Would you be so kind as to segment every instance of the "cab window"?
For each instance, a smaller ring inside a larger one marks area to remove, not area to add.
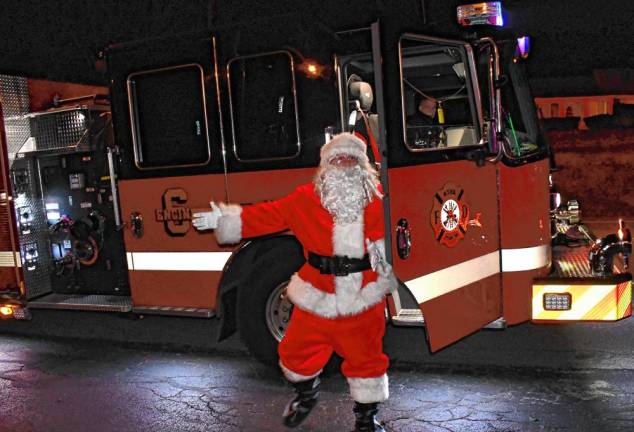
[[[132,73],[128,76],[127,86],[135,163],[140,170],[205,165],[211,160],[207,118],[207,108],[204,87],[204,75],[202,67],[197,64],[181,65]]]
[[[243,162],[252,162],[288,159],[298,156],[300,151],[300,139],[293,57],[286,51],[273,52],[233,58],[228,64],[227,71],[234,155],[237,160]]]
[[[463,147],[479,145],[479,115],[473,102],[473,91],[467,57],[461,46],[446,46],[422,41],[412,40],[402,37],[399,43],[401,74],[401,81],[404,143],[409,151],[416,152],[446,150]]]

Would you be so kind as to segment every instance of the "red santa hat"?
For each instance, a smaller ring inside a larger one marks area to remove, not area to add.
[[[362,166],[368,160],[366,152],[366,145],[363,140],[351,133],[340,133],[334,137],[331,141],[322,146],[320,153],[321,160],[321,164],[324,164],[334,157],[342,154],[349,155],[356,157]]]

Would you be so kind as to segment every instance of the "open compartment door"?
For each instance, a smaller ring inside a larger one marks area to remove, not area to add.
[[[25,288],[22,273],[18,237],[14,221],[15,217],[9,170],[7,139],[5,131],[5,117],[0,103],[0,221],[0,307],[18,303],[25,295]],[[2,315],[12,315],[6,308]]]

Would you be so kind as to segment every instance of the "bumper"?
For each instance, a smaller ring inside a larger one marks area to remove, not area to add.
[[[604,277],[592,275],[588,258],[588,249],[583,247],[574,248],[556,247],[553,250],[553,274],[548,277],[534,280],[532,287],[532,300],[531,321],[539,323],[580,322],[588,321],[595,322],[612,322],[631,316],[632,312],[632,274],[623,271],[622,262],[615,263],[615,270],[620,273]]]
[[[601,321],[616,321],[631,316],[632,312],[632,276],[628,273],[623,273],[607,278],[539,279],[534,282],[532,289],[532,321],[546,323],[562,322]]]

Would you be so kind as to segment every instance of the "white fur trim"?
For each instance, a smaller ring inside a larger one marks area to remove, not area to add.
[[[379,276],[377,280],[360,289],[362,281],[362,274],[361,272],[335,278],[335,284],[336,290],[335,294],[327,293],[315,287],[295,274],[291,278],[287,290],[289,300],[302,309],[326,318],[335,318],[339,316],[347,316],[354,315],[368,309],[382,301],[385,295],[395,289],[395,283],[396,279],[386,278]]]
[[[220,209],[222,214],[218,220],[218,225],[214,232],[217,240],[219,244],[231,244],[238,243],[242,238],[242,221],[241,217],[242,209],[241,205],[227,205],[220,203]]]
[[[354,401],[361,403],[374,403],[383,402],[389,398],[389,382],[387,374],[383,374],[382,376],[370,378],[348,378],[350,393]]]
[[[337,135],[330,141],[321,147],[320,156],[322,162],[326,162],[334,156],[340,154],[348,154],[356,157],[360,160],[364,157],[366,157],[366,144],[358,137],[351,133],[342,133]]]
[[[298,274],[294,274],[291,279],[287,288],[287,293],[290,301],[300,308],[311,312],[319,316],[327,318],[335,318],[337,315],[336,300],[336,296],[318,289],[308,282],[304,281]]]
[[[321,369],[313,375],[309,376],[302,375],[294,372],[283,365],[281,361],[279,361],[279,365],[285,378],[292,383],[307,381],[317,376],[321,373]]]
[[[356,222],[345,224],[341,224],[335,223],[333,227],[333,249],[334,255],[347,256],[350,258],[363,258],[365,252],[364,231],[364,222],[362,211],[359,218]]]
[[[335,277],[335,288],[336,306],[338,315],[348,315],[353,314],[357,311],[361,311],[368,308],[369,306],[361,292],[371,287],[369,283],[365,289],[361,290],[362,280],[363,276],[361,272],[356,272],[345,276],[339,276]],[[375,305],[380,299],[370,302]]]

